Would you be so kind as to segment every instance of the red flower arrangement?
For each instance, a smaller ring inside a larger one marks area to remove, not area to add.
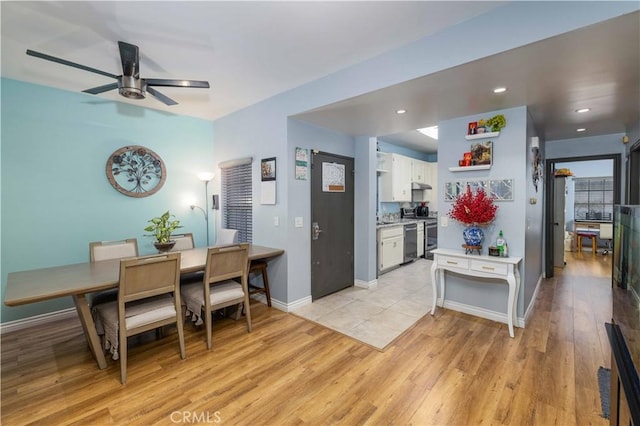
[[[492,198],[486,195],[484,189],[478,189],[475,195],[468,184],[466,191],[457,197],[448,214],[449,217],[465,224],[477,224],[482,225],[487,224],[494,220],[498,206],[494,205]]]

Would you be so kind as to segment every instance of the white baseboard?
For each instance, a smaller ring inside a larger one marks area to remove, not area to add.
[[[493,311],[475,306],[463,304],[458,302],[450,301],[445,301],[444,307],[456,311],[479,317],[506,324],[508,324],[507,314],[501,312]],[[524,328],[524,319],[517,317],[516,322],[514,326],[521,328]],[[438,298],[438,306],[442,306],[442,299]]]
[[[312,302],[312,296],[308,296],[289,303],[279,301],[272,298],[272,306],[275,308],[285,312],[292,312],[304,306],[310,305]]]
[[[272,307],[279,310],[286,312],[289,312],[287,304],[280,301],[272,297],[271,299]],[[258,301],[264,304],[265,305],[267,305],[266,295],[262,293],[258,293],[258,294],[251,295],[251,299]]]
[[[67,308],[67,309],[39,315],[0,324],[0,335],[11,332],[21,330],[55,321],[71,318],[77,318],[77,312],[75,308]],[[288,304],[272,298],[272,307],[285,312],[290,312],[303,306],[311,304],[311,295]],[[266,296],[263,294],[255,294],[250,297],[266,305]]]
[[[358,279],[354,280],[354,286],[356,287],[368,289],[373,289],[377,288],[378,283],[377,279],[370,281],[356,280]]]
[[[525,312],[523,320],[524,323],[522,327],[524,327],[529,316],[533,310],[537,297],[539,290],[541,286],[544,275],[542,274],[541,274],[538,279],[535,289],[530,302]]]
[[[31,327],[49,323],[55,321],[66,319],[73,317],[77,318],[77,312],[75,308],[68,308],[63,310],[43,314],[4,323],[0,324],[0,335],[7,333],[26,329]]]

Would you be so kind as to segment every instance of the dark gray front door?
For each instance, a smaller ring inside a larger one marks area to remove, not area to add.
[[[353,285],[354,277],[354,159],[322,152],[312,152],[311,180],[311,292],[313,301],[317,299]]]

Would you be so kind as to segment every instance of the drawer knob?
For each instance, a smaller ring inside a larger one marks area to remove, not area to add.
[[[482,269],[493,271],[496,269],[493,267],[486,266],[482,266]]]
[[[447,260],[447,264],[451,264],[456,265],[459,263],[457,262]]]

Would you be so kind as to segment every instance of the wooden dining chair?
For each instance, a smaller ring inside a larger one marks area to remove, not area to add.
[[[89,247],[90,263],[107,260],[120,259],[138,256],[138,248],[137,239],[133,238],[114,241],[98,241],[89,243]],[[117,289],[111,289],[100,292],[93,293],[88,297],[90,306],[92,307],[98,304],[117,300]]]
[[[206,325],[207,341],[207,348],[212,349],[212,312],[229,306],[238,305],[236,319],[239,319],[242,310],[240,305],[244,303],[247,329],[248,333],[252,331],[251,318],[247,277],[249,243],[242,243],[208,248],[204,278],[201,283],[186,284],[181,287],[182,297],[187,309],[187,313],[192,314],[197,325],[202,324],[202,314]],[[233,279],[240,278],[240,284]]]
[[[194,239],[192,233],[186,233],[182,234],[172,234],[171,239],[176,241],[176,243],[170,251],[171,252],[191,249],[195,248]],[[193,282],[202,282],[204,271],[195,271],[191,272],[182,274],[180,280],[181,284],[185,284]]]
[[[138,257],[138,248],[137,239],[133,238],[128,238],[130,239],[111,241],[98,241],[89,243],[90,262],[94,262],[106,260],[127,258],[128,257]]]
[[[218,229],[216,237],[216,245],[234,244],[238,242],[238,230],[234,229],[220,228],[222,229]]]
[[[180,292],[180,253],[168,253],[123,260],[120,263],[120,278],[117,302],[110,302],[97,306],[97,312],[105,328],[105,342],[114,359],[120,359],[121,381],[125,385],[127,378],[127,337],[175,323],[177,328],[181,359],[186,358]]]
[[[182,234],[172,234],[170,238],[176,242],[176,243],[170,251],[179,251],[184,250],[191,249],[195,247],[193,235],[192,233],[186,233]]]

